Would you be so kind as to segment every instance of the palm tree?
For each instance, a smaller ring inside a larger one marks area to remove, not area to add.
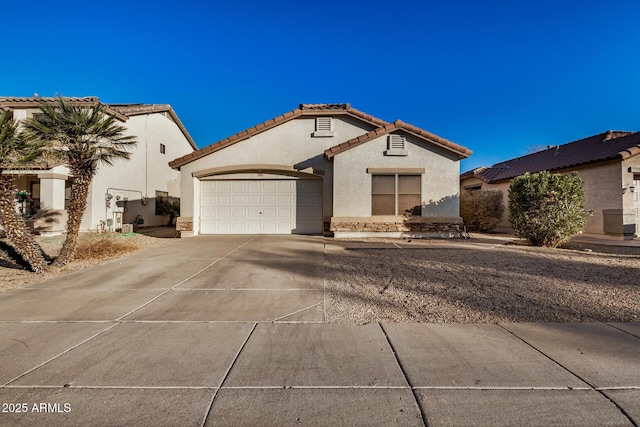
[[[101,164],[112,165],[117,159],[130,159],[129,149],[136,145],[135,137],[125,135],[126,128],[118,123],[114,117],[104,112],[104,105],[98,102],[91,106],[83,105],[58,95],[54,100],[41,99],[39,108],[42,114],[37,115],[25,122],[25,128],[33,140],[40,142],[45,153],[64,162],[70,170],[73,177],[72,183],[70,204],[68,208],[67,235],[59,256],[55,260],[54,265],[62,265],[73,259],[82,218],[86,208],[89,188],[92,180]]]
[[[41,249],[35,241],[22,216],[16,211],[15,204],[16,195],[13,186],[13,175],[2,173],[7,169],[12,169],[16,167],[21,159],[24,159],[24,154],[27,144],[18,132],[16,123],[11,116],[11,111],[5,111],[0,116],[0,223],[3,227],[7,238],[15,250],[33,272],[43,272],[47,266]]]

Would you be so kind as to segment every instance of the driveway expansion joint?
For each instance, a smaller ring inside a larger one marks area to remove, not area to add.
[[[422,406],[420,405],[419,398],[416,393],[416,390],[411,383],[409,379],[406,371],[404,367],[397,356],[397,352],[390,340],[387,333],[382,324],[378,322],[379,327],[384,336],[387,343],[390,348],[397,365],[402,373],[404,380],[407,385],[412,391],[412,395],[414,398],[414,404],[416,405],[422,420],[424,426],[428,427],[429,425],[427,418],[427,414],[423,410]]]
[[[293,312],[281,317],[274,320],[271,322],[274,323],[279,322],[286,318],[294,315],[311,309],[319,306],[322,303],[318,303],[307,307]],[[308,322],[286,322],[289,323],[310,323]],[[313,322],[316,323],[321,323],[319,322]]]
[[[257,327],[257,323],[254,323],[253,326],[240,346],[229,366],[223,376],[218,386],[215,390],[212,397],[207,410],[201,424],[202,427],[205,427],[206,424],[213,407],[214,403],[219,391],[222,387],[234,366],[238,358]]]
[[[181,281],[177,284],[167,289],[163,292],[153,298],[140,306],[123,315],[116,319],[118,321],[132,314],[148,305],[154,301],[178,287],[194,277],[205,271],[211,267],[234,253],[257,238],[259,236],[255,236],[234,249],[223,256],[217,259],[187,278]]]
[[[604,393],[603,389],[599,388],[592,384],[590,382],[547,354],[513,332],[506,328],[501,324],[498,323],[497,325],[542,355],[557,365],[589,386],[591,390],[595,391],[614,405],[628,420],[634,427],[638,427],[638,425],[627,411],[615,401]],[[619,329],[605,322],[596,322],[615,329]],[[628,334],[634,336],[636,335],[630,334]]]
[[[25,372],[12,379],[5,383],[0,386],[0,388],[3,388],[25,376],[30,373],[40,368],[50,362],[64,355],[86,343],[94,339],[112,329],[119,325],[115,323],[107,328],[97,333],[75,345],[74,345],[67,349],[33,367]]]

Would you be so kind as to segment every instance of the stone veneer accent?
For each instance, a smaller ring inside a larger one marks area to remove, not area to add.
[[[179,231],[193,231],[193,218],[191,217],[178,217],[176,221],[176,230]]]
[[[350,221],[331,221],[330,231],[335,232],[405,232],[428,233],[459,233],[463,227],[463,221],[452,218],[447,220],[438,218],[434,219],[427,217],[411,217],[413,218],[399,219],[391,221],[376,221],[371,218],[363,218],[362,220]]]

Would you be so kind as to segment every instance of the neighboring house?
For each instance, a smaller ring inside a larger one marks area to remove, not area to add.
[[[86,209],[81,226],[81,231],[99,230],[115,230],[128,223],[142,225],[165,225],[170,217],[160,212],[157,199],[175,199],[180,198],[179,173],[168,166],[170,160],[191,152],[198,148],[171,107],[163,104],[105,104],[105,112],[117,118],[121,125],[125,127],[127,135],[135,135],[137,142],[129,160],[117,160],[113,166],[100,165],[91,185]],[[25,168],[6,172],[15,175],[15,188],[29,193],[30,197],[19,206],[25,215],[33,215],[31,222],[37,232],[44,234],[58,234],[64,231],[66,224],[66,209],[69,201],[71,183],[73,179],[67,167],[59,162],[42,159]],[[12,109],[14,119],[21,121],[40,113],[38,103],[42,98],[0,98],[0,110]],[[96,97],[69,98],[70,102],[90,107],[101,101]]]
[[[631,239],[640,229],[640,133],[610,131],[558,146],[551,146],[545,150],[499,163],[489,167],[480,167],[462,174],[460,178],[461,191],[468,190],[502,190],[505,206],[508,206],[508,191],[511,179],[527,172],[533,173],[543,171],[566,173],[577,171],[584,184],[586,209],[593,211],[593,215],[588,219],[585,234]],[[508,208],[499,226],[510,227]]]
[[[169,165],[181,171],[181,216],[177,222],[182,235],[247,233],[312,234],[332,231],[335,236],[350,236],[373,232],[397,236],[403,233],[430,235],[449,235],[460,226],[458,189],[459,161],[472,153],[468,149],[401,121],[389,123],[352,108],[349,104],[301,104],[299,108],[172,161]]]

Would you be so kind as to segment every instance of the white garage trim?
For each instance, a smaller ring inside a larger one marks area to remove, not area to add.
[[[274,175],[265,179],[243,179],[248,176],[243,174],[241,179],[218,179],[201,181],[200,202],[200,234],[310,234],[323,233],[322,203],[322,179],[293,179],[289,177]]]

